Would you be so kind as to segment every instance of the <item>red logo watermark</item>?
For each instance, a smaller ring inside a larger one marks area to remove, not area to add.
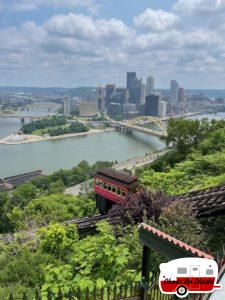
[[[160,265],[160,270],[159,285],[160,291],[164,294],[176,294],[180,298],[185,298],[189,294],[200,293],[210,293],[214,292],[214,290],[223,288],[221,286],[216,284],[218,277],[218,265],[214,260],[201,258],[180,258]]]

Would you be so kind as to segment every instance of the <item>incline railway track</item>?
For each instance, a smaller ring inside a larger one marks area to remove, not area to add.
[[[81,218],[69,220],[68,221],[60,222],[60,224],[65,225],[70,225],[72,224],[77,225],[77,229],[80,230],[90,229],[95,227],[97,223],[103,220],[107,220],[109,216],[105,215],[93,215],[95,216]],[[42,228],[49,226],[50,225],[48,225],[38,228],[20,232],[15,234],[1,234],[0,237],[0,242],[8,243],[12,242],[16,240],[24,241],[32,239],[38,231]]]
[[[217,186],[195,191],[192,191],[185,194],[174,196],[167,197],[172,201],[182,200],[191,204],[194,211],[199,218],[204,217],[209,217],[213,216],[224,215],[225,211],[225,184]],[[104,215],[96,215],[89,217],[79,218],[70,220],[63,222],[59,222],[63,225],[76,224],[78,230],[82,231],[82,230],[95,228],[96,224],[100,221],[105,220],[109,220],[108,214]],[[11,242],[15,240],[25,241],[33,238],[40,228],[46,227],[49,225],[43,225],[42,227],[28,230],[29,231],[22,231],[18,233],[12,234],[0,234],[0,241],[7,243]],[[117,219],[116,217],[110,220],[111,224],[116,223]]]

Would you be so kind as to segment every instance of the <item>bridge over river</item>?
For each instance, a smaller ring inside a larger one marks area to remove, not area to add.
[[[110,119],[109,120],[110,124],[123,132],[130,133],[134,130],[140,132],[162,138],[167,136],[167,122],[170,118],[179,119],[186,118],[194,115],[201,114],[198,112],[194,112],[196,113],[191,113],[187,114],[174,116],[165,118],[164,119],[156,117],[148,116],[143,116],[137,117],[133,119],[125,121],[121,121],[121,122]],[[154,130],[153,128],[149,128],[149,124],[155,125],[154,126]]]
[[[11,118],[21,119],[22,121],[22,119],[26,120],[24,119],[35,120],[39,120],[41,119],[50,117],[54,115],[55,114],[43,115],[45,116],[39,115],[24,115],[20,114],[22,115],[10,114],[1,114],[0,117]]]

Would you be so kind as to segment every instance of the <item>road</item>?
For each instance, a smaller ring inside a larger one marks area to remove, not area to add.
[[[127,161],[125,162],[119,163],[114,165],[113,168],[117,170],[121,170],[125,169],[132,170],[143,166],[149,164],[159,157],[167,153],[168,151],[169,150],[165,150],[159,152],[150,154],[142,157],[138,157]]]
[[[118,163],[113,166],[114,169],[120,171],[125,169],[132,170],[136,169],[136,168],[144,166],[151,163],[152,162],[160,156],[161,156],[168,152],[168,150],[164,150],[159,152],[150,154],[142,157],[138,157],[133,159],[128,160],[124,162]],[[93,190],[93,180],[91,179],[66,189],[65,193],[70,195],[77,196],[81,194],[85,194]]]

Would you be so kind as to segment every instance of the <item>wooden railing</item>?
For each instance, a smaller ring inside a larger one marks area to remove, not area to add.
[[[73,300],[118,300],[122,299],[139,300],[140,298],[140,287],[139,282],[135,284],[123,285],[110,287],[99,289],[95,288],[94,290],[87,289],[83,290],[80,289],[76,291],[69,291],[68,293],[64,293],[60,291],[57,293],[53,293],[49,290],[43,298],[39,291],[36,291],[32,299],[35,300],[47,299],[48,300],[62,300],[66,299]],[[19,298],[14,295],[16,294],[12,292],[8,298],[10,300],[18,300],[16,299],[27,300],[31,298],[25,294]]]

